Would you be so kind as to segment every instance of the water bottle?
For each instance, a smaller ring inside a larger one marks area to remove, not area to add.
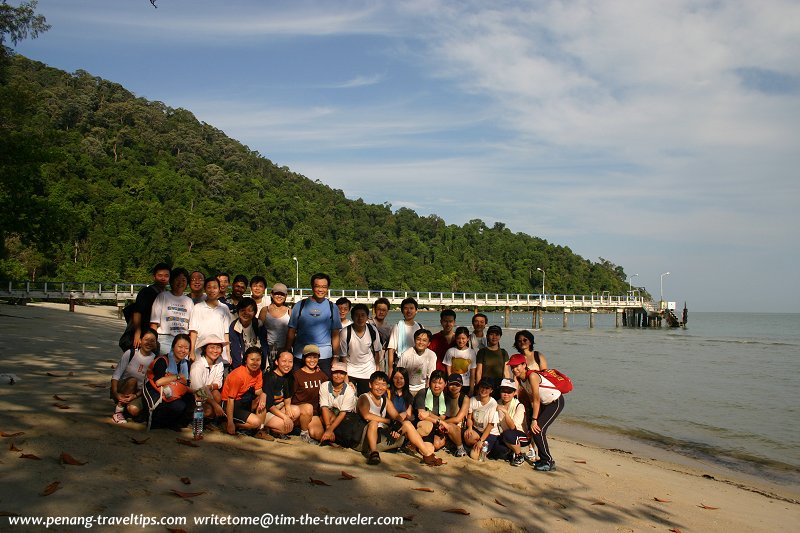
[[[489,446],[487,441],[484,441],[481,448],[479,457],[479,461],[481,462],[485,462],[488,454],[488,450]]]
[[[199,440],[203,438],[203,430],[204,414],[203,405],[201,401],[196,401],[196,405],[193,416],[193,423],[192,427],[194,440]]]

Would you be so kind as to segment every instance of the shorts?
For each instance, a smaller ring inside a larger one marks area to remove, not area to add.
[[[274,414],[268,410],[267,411],[266,413],[265,424],[269,422],[271,419],[276,417],[277,415]],[[277,408],[281,411],[284,411],[285,405],[286,404],[282,404]]]
[[[233,400],[233,419],[235,423],[245,424],[252,413],[252,400],[241,399],[239,400]],[[232,400],[226,400],[223,404],[223,408],[227,410],[227,402]]]

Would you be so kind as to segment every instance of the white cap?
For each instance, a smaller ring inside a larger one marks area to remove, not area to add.
[[[503,379],[500,385],[500,388],[510,388],[516,391],[518,388],[515,380],[507,379]]]

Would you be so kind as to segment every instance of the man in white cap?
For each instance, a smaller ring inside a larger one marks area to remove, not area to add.
[[[351,384],[346,381],[348,373],[347,364],[340,362],[333,362],[331,371],[332,375],[331,380],[321,384],[319,391],[321,418],[315,417],[309,427],[309,432],[312,438],[318,440],[322,443],[327,441],[333,443],[337,441],[336,431],[342,423],[348,413],[354,413],[356,409],[357,398],[355,385]]]

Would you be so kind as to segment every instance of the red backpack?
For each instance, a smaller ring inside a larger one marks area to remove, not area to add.
[[[563,395],[573,390],[573,384],[570,378],[566,375],[555,369],[545,369],[547,370],[533,371],[545,378],[553,384],[552,387],[544,384],[540,384],[541,387],[555,389],[559,390]]]

